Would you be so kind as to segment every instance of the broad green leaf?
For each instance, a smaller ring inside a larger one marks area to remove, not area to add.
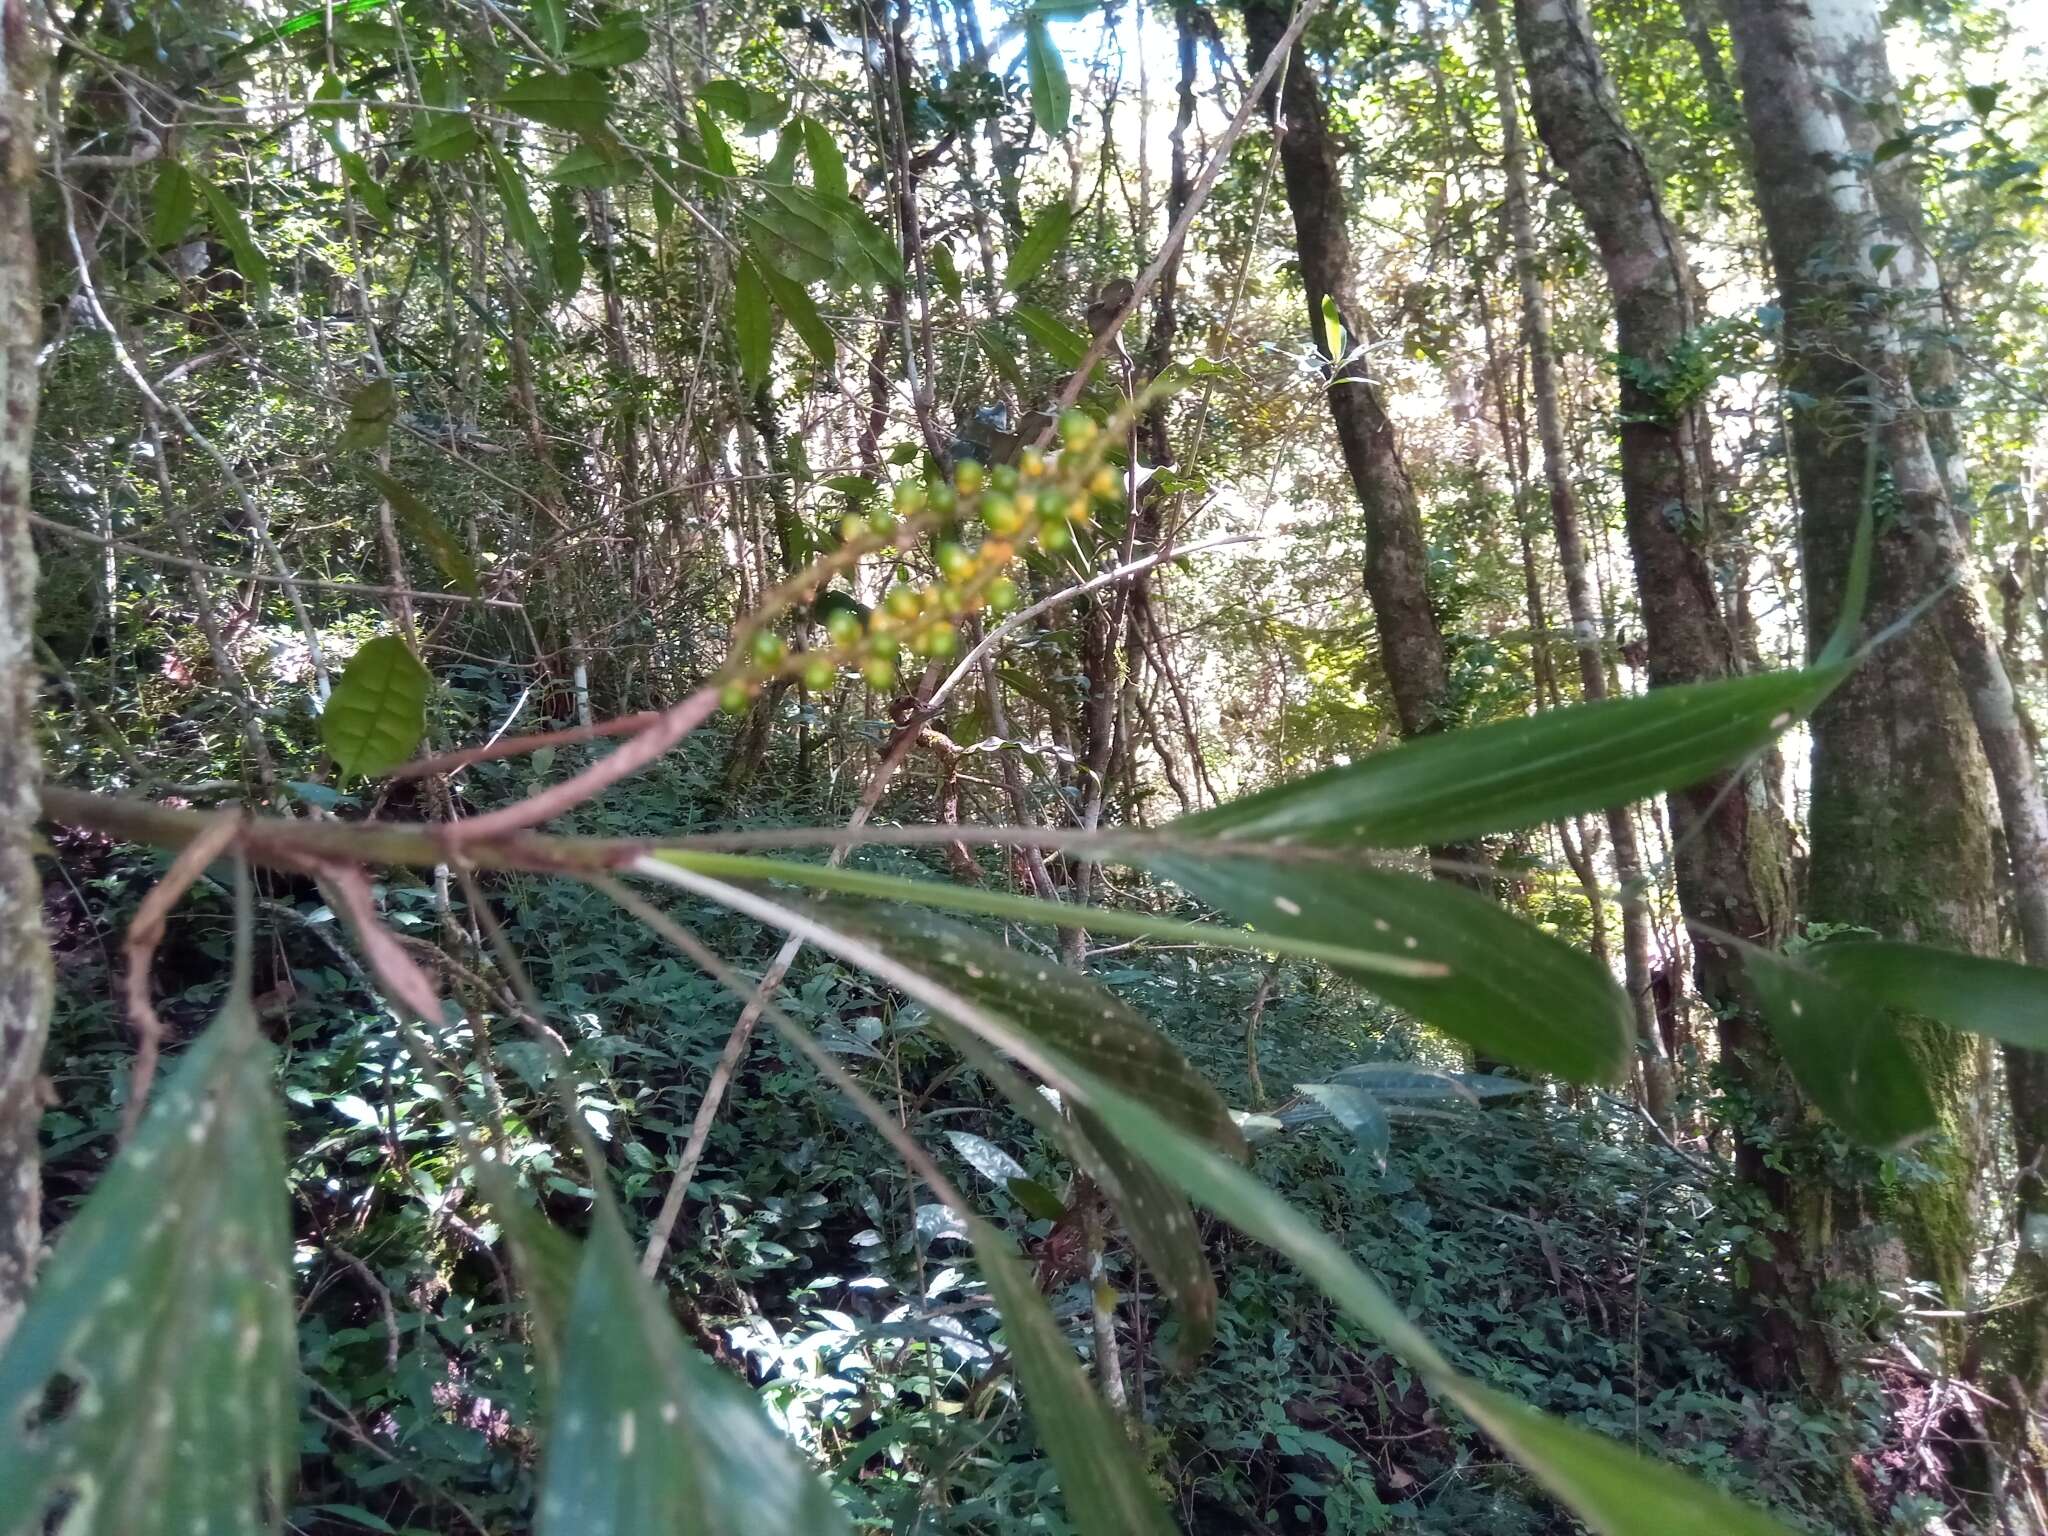
[[[378,378],[370,381],[357,391],[350,403],[349,420],[337,442],[337,447],[344,451],[377,449],[385,443],[398,413],[397,391],[389,378]]]
[[[602,128],[613,104],[610,89],[601,77],[586,70],[573,70],[566,74],[543,73],[530,75],[507,86],[498,97],[498,104],[521,116],[567,131],[590,134]]]
[[[406,485],[376,467],[366,465],[364,472],[390,506],[399,525],[427,551],[437,568],[454,588],[474,596],[479,588],[477,571],[468,551],[460,541]]]
[[[637,61],[646,55],[651,46],[651,39],[641,15],[631,10],[611,13],[596,30],[579,34],[566,46],[564,60],[572,65],[596,69],[621,67]]]
[[[655,849],[652,857],[700,873],[729,879],[786,881],[806,888],[1037,924],[1070,923],[1074,914],[1064,904],[946,882],[910,879],[856,869],[838,868],[744,855],[703,852],[692,849]],[[1396,976],[1426,978],[1441,974],[1440,965],[1402,953],[1388,953],[1345,940],[1330,942],[1271,932],[1253,935],[1211,923],[1194,923],[1110,907],[1090,910],[1086,926],[1093,932],[1212,946],[1259,954],[1284,954],[1361,972],[1380,971]],[[1105,838],[1099,850],[1103,856],[1121,862],[1130,845]]]
[[[701,166],[716,177],[729,178],[737,175],[736,162],[729,144],[711,112],[701,103],[694,108],[694,119],[702,152]],[[686,143],[683,147],[685,160],[694,158],[689,154],[690,146]]]
[[[696,1536],[829,1536],[851,1530],[831,1495],[791,1443],[777,1431],[751,1392],[685,1342],[663,1300],[639,1275],[633,1253],[609,1204],[601,1204],[579,1268],[570,1306],[539,1502],[539,1536]]]
[[[1633,1052],[1632,1023],[1624,993],[1589,954],[1557,939],[1475,892],[1440,880],[1329,859],[1297,861],[1179,851],[1143,855],[1144,865],[1202,901],[1263,932],[1435,963],[1438,975],[1398,976],[1336,963],[1384,1000],[1488,1056],[1579,1082],[1612,1081],[1625,1075]]]
[[[770,184],[763,186],[770,202],[757,215],[794,243],[832,263],[835,277],[864,283],[901,284],[905,275],[899,251],[890,237],[860,206],[843,197],[834,198],[804,187]]]
[[[414,149],[428,160],[457,160],[483,144],[469,107],[467,82],[459,71],[430,64],[420,69],[421,109],[409,115]]]
[[[198,207],[198,193],[192,176],[183,164],[175,160],[165,160],[160,163],[154,179],[152,213],[150,232],[152,245],[160,249],[180,242],[190,228]]]
[[[802,138],[800,126],[794,123],[786,123],[780,129],[774,154],[757,174],[757,180],[767,184],[789,185],[793,183],[797,165],[802,153]]]
[[[558,56],[562,53],[568,36],[569,20],[566,0],[533,0],[532,12],[538,39],[550,52]]]
[[[1369,1091],[1352,1083],[1334,1082],[1297,1084],[1297,1091],[1309,1097],[1327,1111],[1379,1164],[1384,1165],[1391,1142],[1391,1129],[1385,1110]]]
[[[768,379],[772,363],[772,318],[767,287],[752,261],[743,256],[736,262],[733,320],[736,348],[743,378],[750,389],[757,388]]]
[[[837,140],[826,126],[815,118],[805,115],[796,120],[801,130],[806,157],[810,165],[813,185],[821,195],[845,199],[849,193],[849,177],[843,154]]]
[[[604,140],[587,140],[576,145],[558,159],[549,174],[552,180],[564,186],[579,187],[613,187],[632,179],[638,170],[632,159],[612,142]]]
[[[343,169],[348,188],[368,213],[380,224],[389,224],[391,217],[389,193],[372,173],[361,155],[345,147],[331,130],[323,134]]]
[[[787,112],[787,102],[774,94],[732,79],[715,79],[705,84],[698,93],[702,102],[721,114],[740,123],[747,134],[756,135],[767,132],[780,124]]]
[[[351,120],[359,117],[364,101],[353,95],[342,80],[330,74],[324,77],[308,104],[307,111],[311,118],[328,121]]]
[[[1847,673],[1838,665],[1651,690],[1642,696],[1610,700],[1422,738],[1174,822],[1173,834],[1281,843],[1399,847],[1440,845],[1619,805],[1692,784],[1747,759],[1819,704]]]
[[[1343,359],[1346,349],[1344,345],[1345,331],[1341,315],[1334,297],[1326,294],[1322,300],[1321,311],[1324,342],[1328,357],[1334,362]]]
[[[1004,288],[1011,292],[1019,291],[1046,266],[1067,238],[1074,216],[1072,205],[1064,200],[1042,211],[1013,249],[1005,271]]]
[[[1883,940],[1839,940],[1805,951],[1799,958],[1834,981],[1887,1006],[2029,1049],[2048,1050],[2048,969],[1923,945]]]
[[[1051,39],[1044,16],[1033,13],[1026,17],[1026,47],[1029,88],[1034,119],[1043,131],[1056,138],[1066,134],[1071,108],[1071,92],[1063,58]]]
[[[386,635],[367,641],[350,661],[329,700],[320,722],[323,745],[346,777],[374,777],[411,759],[425,731],[425,704],[431,687],[431,677],[400,636]]]
[[[956,304],[962,301],[964,286],[951,246],[941,242],[927,247],[927,258],[932,271],[937,278],[941,288]]]
[[[1028,1214],[1036,1219],[1057,1222],[1066,1216],[1066,1207],[1057,1193],[1039,1181],[1028,1178],[1011,1178],[1006,1183],[1007,1191]]]
[[[1029,384],[1016,361],[1014,346],[996,321],[987,321],[975,329],[975,338],[984,355],[1020,397],[1029,398],[1031,393]]]
[[[572,195],[566,188],[558,187],[550,194],[550,241],[553,284],[558,300],[571,299],[580,289],[585,271],[581,218]]]
[[[1040,306],[1021,304],[1012,308],[1011,317],[1058,362],[1068,368],[1077,367],[1086,355],[1089,345],[1088,337]]]
[[[253,297],[260,299],[268,293],[271,282],[270,266],[241,211],[211,180],[193,174],[192,180],[207,209],[211,226],[230,252]]]
[[[749,245],[759,259],[799,285],[835,280],[841,276],[836,244],[829,232],[772,206],[763,205],[756,211],[743,212],[740,219],[746,228]]]
[[[1174,1530],[1125,1431],[1092,1389],[1073,1351],[1006,1236],[972,1214],[966,1221],[977,1259],[1004,1322],[1004,1335],[1022,1385],[1031,1420],[1059,1475],[1058,1484],[1069,1517],[1083,1536],[1173,1536]]]
[[[965,1131],[951,1130],[946,1132],[946,1137],[956,1153],[977,1173],[999,1187],[1006,1187],[1011,1181],[1026,1177],[1024,1168],[1010,1154],[983,1137]]]
[[[1744,970],[1768,1017],[1773,1042],[1805,1091],[1846,1134],[1876,1148],[1901,1146],[1935,1128],[1936,1114],[1919,1069],[1890,1010],[1861,990],[1843,985],[1804,960],[1751,949],[1744,954]]]
[[[547,281],[551,268],[551,244],[547,233],[533,209],[524,175],[510,157],[492,147],[489,153],[508,232],[521,248],[543,281]]]
[[[0,1409],[9,1428],[0,1441],[0,1528],[24,1536],[45,1530],[45,1515],[66,1491],[77,1494],[60,1526],[70,1536],[251,1536],[274,1530],[296,1460],[296,1345],[283,1140],[270,1055],[248,1001],[246,958],[241,958],[229,1004],[169,1074],[134,1141],[122,1149],[63,1232],[0,1362]]]
[[[836,363],[836,341],[804,287],[785,276],[772,265],[755,255],[751,263],[764,283],[776,308],[780,310],[813,355],[829,368]]]

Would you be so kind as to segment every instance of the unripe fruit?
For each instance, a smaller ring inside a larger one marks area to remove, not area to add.
[[[926,498],[926,490],[923,484],[917,481],[904,481],[896,486],[893,495],[893,505],[896,513],[905,517],[915,515],[924,505]]]
[[[890,657],[877,656],[869,658],[862,666],[862,675],[870,687],[878,691],[887,691],[893,688],[897,678],[897,666]]]
[[[804,686],[811,692],[821,694],[829,692],[837,680],[837,669],[827,660],[821,657],[807,661],[803,673]]]
[[[1040,528],[1038,536],[1040,547],[1048,552],[1056,552],[1067,548],[1071,542],[1071,536],[1065,523],[1048,521]]]
[[[934,480],[927,489],[926,503],[932,511],[943,517],[951,515],[957,508],[957,494],[952,484],[942,480]]]
[[[1068,521],[1087,524],[1093,514],[1088,497],[1084,495],[1074,495],[1067,500],[1062,509],[1062,514]]]
[[[971,459],[964,459],[956,467],[954,475],[954,483],[958,492],[963,495],[972,495],[980,490],[984,482],[984,472],[981,463]]]
[[[1014,504],[1021,518],[1027,522],[1038,513],[1039,494],[1029,490],[1018,491],[1014,498]]]
[[[765,668],[773,668],[782,661],[786,653],[785,644],[779,636],[768,630],[760,630],[753,635],[749,644],[751,654],[756,663]]]
[[[1061,477],[1070,484],[1080,481],[1090,467],[1090,456],[1084,452],[1073,448],[1068,448],[1059,455],[1058,466]]]
[[[998,614],[1010,613],[1020,605],[1022,595],[1016,583],[1008,577],[1001,577],[990,584],[985,593],[989,607]]]
[[[862,624],[857,614],[850,609],[840,607],[829,614],[825,623],[827,633],[835,644],[843,647],[851,645],[859,639],[862,633]]]
[[[1046,464],[1043,452],[1035,447],[1025,447],[1020,452],[1018,462],[1018,472],[1024,479],[1036,479],[1042,477],[1045,472]]]
[[[943,541],[935,548],[934,557],[940,569],[951,581],[964,581],[973,574],[976,562],[973,553],[960,544],[950,541]]]
[[[993,539],[983,544],[980,553],[980,562],[983,570],[998,570],[1009,563],[1014,556],[1014,547],[1007,540]]]
[[[989,473],[989,481],[994,490],[1007,493],[1016,491],[1019,480],[1019,472],[1013,465],[1001,464],[993,468]]]
[[[850,544],[862,540],[868,532],[867,520],[859,514],[849,513],[842,517],[839,523],[839,531],[842,542]]]
[[[1113,466],[1105,464],[1096,469],[1089,481],[1089,489],[1093,495],[1106,501],[1120,500],[1123,489],[1123,480]]]
[[[866,516],[866,524],[869,530],[877,536],[886,538],[898,525],[898,516],[887,506],[878,506]]]
[[[889,612],[895,617],[906,620],[915,618],[921,610],[922,604],[918,591],[907,585],[900,584],[891,588],[885,600]]]
[[[1071,449],[1083,449],[1093,442],[1098,433],[1097,423],[1085,412],[1077,408],[1069,408],[1060,416],[1059,427],[1063,443]]]
[[[956,632],[949,626],[942,626],[929,631],[927,637],[927,654],[940,658],[951,656],[957,651],[958,643]]]
[[[1006,536],[1015,534],[1025,525],[1026,518],[1016,501],[1009,496],[994,491],[983,498],[981,511],[984,523],[995,534]]]
[[[742,683],[734,682],[725,685],[720,691],[720,703],[722,708],[729,713],[744,713],[751,703],[751,690]]]

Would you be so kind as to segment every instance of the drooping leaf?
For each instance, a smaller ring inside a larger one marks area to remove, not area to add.
[[[377,449],[385,443],[398,413],[397,391],[389,379],[380,377],[370,381],[357,391],[350,403],[349,420],[337,442],[337,447],[344,451]]]
[[[1830,942],[1804,952],[1800,958],[1837,984],[1860,993],[1879,1004],[2030,1049],[2048,1050],[2048,969],[1928,946],[1894,941],[1849,939]]]
[[[785,276],[772,265],[754,254],[751,263],[768,291],[770,297],[814,356],[829,368],[836,363],[836,340],[803,286]]]
[[[1689,785],[1746,759],[1819,704],[1847,673],[1844,665],[1741,677],[1720,682],[1654,689],[1642,696],[1604,701],[1422,738],[1173,822],[1175,834],[1269,842],[1400,847],[1439,845],[1603,809]]]
[[[1322,299],[1321,312],[1324,344],[1329,357],[1333,362],[1342,360],[1346,354],[1344,324],[1337,304],[1333,296],[1326,294]]]
[[[61,1527],[74,1536],[175,1536],[269,1532],[287,1499],[295,1449],[296,1348],[283,1139],[268,1050],[250,1006],[245,966],[240,966],[229,1003],[168,1076],[135,1139],[121,1151],[65,1229],[0,1360],[0,1409],[9,1428],[0,1441],[0,1529],[25,1536],[46,1529],[44,1516],[63,1492],[75,1493]]]
[[[1013,319],[1058,362],[1068,368],[1077,367],[1085,356],[1089,345],[1088,338],[1075,328],[1039,306],[1019,304],[1010,312]]]
[[[510,157],[491,146],[488,153],[506,222],[506,230],[523,251],[544,285],[551,280],[551,246],[548,234],[534,211],[524,174]]]
[[[687,142],[683,145],[684,159],[695,161],[715,177],[730,178],[737,175],[737,167],[731,148],[714,116],[701,102],[694,109],[694,119],[702,152],[701,161],[690,154],[691,147]]]
[[[429,63],[420,70],[421,108],[409,115],[414,148],[424,159],[435,160],[456,160],[482,145],[469,105],[467,83],[460,72]]]
[[[843,154],[837,140],[826,126],[814,117],[805,114],[797,120],[801,130],[806,157],[810,165],[813,185],[820,194],[836,198],[847,198],[849,191],[849,178]]]
[[[270,266],[240,209],[210,180],[195,174],[191,179],[207,209],[210,223],[215,233],[228,248],[236,266],[254,297],[260,299],[268,294],[271,282]]]
[[[562,53],[568,36],[569,20],[566,0],[533,0],[532,11],[538,40],[552,53],[558,56]]]
[[[1029,398],[1030,387],[1017,363],[1014,346],[1004,334],[997,322],[990,321],[976,327],[975,338],[984,355],[1020,397]]]
[[[733,321],[736,346],[743,379],[750,389],[757,388],[768,379],[772,362],[772,320],[768,290],[752,261],[742,256],[736,264]]]
[[[802,137],[800,124],[792,122],[783,124],[778,133],[776,148],[773,155],[757,174],[757,179],[765,184],[793,185],[797,165],[802,153]]]
[[[640,1276],[626,1237],[610,1207],[602,1204],[585,1248],[571,1299],[539,1505],[539,1536],[653,1536],[657,1533],[704,1533],[709,1536],[823,1536],[851,1532],[843,1513],[793,1445],[776,1430],[750,1391],[687,1344],[664,1303]]]
[[[1066,134],[1071,108],[1071,91],[1063,58],[1052,40],[1043,14],[1031,13],[1026,16],[1026,46],[1028,79],[1033,116],[1039,127],[1052,138]]]
[[[1391,1130],[1386,1112],[1369,1091],[1354,1084],[1334,1082],[1299,1084],[1296,1089],[1323,1107],[1360,1145],[1372,1158],[1383,1165],[1391,1143]]]
[[[1794,958],[1754,950],[1744,953],[1744,970],[1768,1017],[1773,1042],[1805,1091],[1847,1135],[1876,1148],[1901,1146],[1935,1128],[1935,1108],[1894,1015],[1879,1001]]]
[[[343,169],[349,191],[379,225],[389,224],[391,217],[390,194],[372,173],[361,155],[345,147],[330,129],[323,134]]]
[[[593,134],[602,128],[613,104],[610,89],[601,76],[580,68],[564,74],[538,73],[510,83],[499,95],[498,104],[516,114],[550,126],[579,133]]]
[[[321,717],[322,743],[345,777],[374,777],[411,759],[425,731],[425,706],[431,686],[431,676],[399,635],[386,635],[367,641],[349,662]]]
[[[1521,1095],[1535,1091],[1532,1084],[1492,1073],[1454,1071],[1404,1062],[1370,1062],[1343,1068],[1331,1074],[1332,1081],[1355,1084],[1368,1090],[1378,1101],[1465,1101],[1475,1103],[1489,1099]]]
[[[180,161],[167,159],[159,164],[153,184],[153,199],[150,232],[152,245],[159,249],[181,242],[197,212],[199,199],[192,175]]]
[[[1011,292],[1018,292],[1049,263],[1066,239],[1073,221],[1074,211],[1070,203],[1063,199],[1059,203],[1042,211],[1029,227],[1012,251],[1004,274],[1004,288]]]
[[[1632,1022],[1625,995],[1593,957],[1547,934],[1476,892],[1439,880],[1330,859],[1291,861],[1186,851],[1146,854],[1144,865],[1206,903],[1261,931],[1436,963],[1438,975],[1392,976],[1338,964],[1381,998],[1486,1055],[1578,1082],[1611,1081],[1625,1075],[1633,1050]]]
[[[581,287],[586,266],[582,241],[582,221],[573,196],[566,188],[558,187],[550,194],[550,237],[553,286],[558,299],[564,301],[573,297]]]
[[[631,158],[610,139],[591,139],[578,143],[556,161],[549,174],[552,180],[563,186],[599,188],[617,186],[633,178],[638,170]]]
[[[479,589],[477,571],[468,551],[462,543],[406,485],[374,466],[366,466],[364,472],[390,506],[399,525],[426,550],[437,568],[453,588],[474,596]]]
[[[780,124],[787,112],[787,104],[780,96],[729,78],[709,81],[698,91],[701,101],[720,114],[740,123],[747,134],[756,135],[767,132]]]
[[[927,258],[932,271],[946,295],[956,303],[961,302],[964,292],[964,285],[951,246],[943,242],[937,242],[927,248]]]
[[[1011,1178],[1005,1186],[1013,1199],[1033,1218],[1057,1222],[1066,1216],[1066,1207],[1058,1195],[1043,1183],[1029,1178]]]
[[[970,1217],[967,1223],[976,1258],[1003,1319],[1005,1337],[1021,1383],[1033,1424],[1059,1474],[1059,1488],[1070,1519],[1083,1536],[1173,1536],[1174,1526],[1165,1514],[1127,1435],[1091,1387],[1072,1350],[1008,1239],[985,1221]]]
[[[646,55],[651,46],[651,38],[642,17],[635,11],[619,11],[611,14],[594,30],[578,34],[563,50],[564,61],[576,66],[594,69],[617,68],[637,61]]]

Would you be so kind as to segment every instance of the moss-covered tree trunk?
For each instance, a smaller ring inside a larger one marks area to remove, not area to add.
[[[1694,326],[1693,279],[1681,237],[1665,214],[1662,192],[1625,120],[1597,48],[1584,0],[1515,0],[1517,42],[1526,67],[1532,114],[1598,247],[1617,317],[1620,452],[1626,529],[1638,585],[1653,687],[1717,680],[1741,671],[1739,642],[1727,623],[1708,561],[1704,402],[1682,385],[1682,360]],[[1723,775],[1669,797],[1678,894],[1691,926],[1698,992],[1717,1017],[1723,1063],[1752,1105],[1737,1151],[1738,1174],[1764,1198],[1767,1251],[1749,1257],[1747,1290],[1757,1312],[1746,1367],[1760,1385],[1780,1384],[1804,1361],[1817,1365],[1818,1341],[1809,1329],[1811,1278],[1792,1186],[1768,1156],[1769,1144],[1795,1112],[1778,1061],[1741,991],[1736,956],[1726,937],[1772,946],[1784,938],[1790,908],[1785,829],[1760,771]]]
[[[1785,312],[1785,366],[1804,403],[1792,417],[1794,466],[1800,493],[1809,645],[1821,645],[1841,614],[1849,557],[1863,509],[1867,432],[1876,430],[1883,453],[1876,508],[1880,519],[1865,626],[1873,633],[1903,619],[1946,579],[1934,554],[1955,535],[1945,488],[1933,461],[1895,313],[1902,298],[1872,248],[1888,239],[1869,167],[1879,128],[1867,104],[1890,95],[1878,15],[1864,0],[1734,0],[1729,9],[1766,233]],[[1997,943],[1989,780],[1969,697],[1942,623],[1919,623],[1876,650],[1814,717],[1808,915],[1815,924],[1856,924],[1892,936],[1987,952]],[[1813,1226],[1831,1264],[1851,1274],[1895,1274],[1901,1261],[1960,1301],[1973,1252],[1968,1135],[1976,1057],[1966,1041],[1923,1021],[1907,1026],[1948,1133],[1920,1151],[1936,1176],[1881,1190],[1871,1185],[1833,1189]],[[1902,1240],[1889,1248],[1868,1238],[1883,1230]]]
[[[35,720],[37,677],[32,641],[37,565],[29,528],[30,470],[37,402],[36,348],[40,309],[29,207],[36,170],[33,95],[35,55],[25,0],[7,0],[0,12],[0,287],[0,1341],[10,1332],[25,1302],[40,1241],[39,1072],[52,986],[51,960],[41,924],[41,889],[31,850],[40,786]]]

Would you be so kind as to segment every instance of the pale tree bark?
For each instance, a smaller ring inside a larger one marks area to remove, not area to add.
[[[1863,509],[1867,433],[1877,433],[1890,503],[1876,542],[1866,628],[1875,633],[1954,582],[1933,624],[1919,624],[1873,653],[1814,717],[1809,911],[1815,921],[1863,924],[1889,935],[1988,953],[1998,944],[1986,751],[1996,772],[2030,954],[2048,960],[2048,907],[2041,904],[2047,821],[2006,678],[1973,586],[1947,480],[1914,387],[1923,360],[1906,329],[1932,300],[1933,270],[1917,237],[1917,195],[1869,168],[1893,96],[1877,8],[1867,0],[1733,0],[1728,9],[1758,179],[1759,203],[1785,312],[1785,369],[1807,404],[1792,415],[1792,447],[1800,496],[1810,646],[1823,643],[1841,611],[1848,556]],[[1897,1221],[1916,1269],[1960,1300],[1974,1250],[1966,1153],[1974,1059],[1966,1043],[1931,1025],[1908,1025],[1949,1134],[1929,1155],[1943,1176],[1904,1194],[1882,1213]],[[1870,1215],[1867,1191],[1849,1191],[1834,1221],[1839,1231]],[[2036,1064],[2023,1055],[2016,1083],[2038,1081]],[[1875,248],[1895,241],[1899,260],[1888,266]],[[2021,1198],[2040,1201],[2038,1181]]]
[[[1480,0],[1479,9],[1487,34],[1499,104],[1509,220],[1516,258],[1522,314],[1521,336],[1528,359],[1544,479],[1571,624],[1584,699],[1595,702],[1608,696],[1601,618],[1589,576],[1566,448],[1547,297],[1530,204],[1528,173],[1514,79],[1502,29],[1498,0]],[[1643,866],[1633,819],[1627,806],[1616,806],[1607,815],[1611,855],[1620,892],[1624,980],[1636,1026],[1646,1109],[1668,1132],[1674,1125],[1675,1083],[1672,1062],[1657,1021],[1652,990],[1652,941],[1643,885]]]
[[[36,349],[40,308],[29,205],[36,172],[34,85],[39,66],[24,0],[7,0],[0,12],[0,1341],[10,1333],[27,1298],[40,1242],[39,1073],[53,983],[50,954],[41,921],[41,887],[32,854],[41,780],[35,720],[38,675],[33,656],[33,619],[37,566],[29,528],[31,459],[37,403]]]

